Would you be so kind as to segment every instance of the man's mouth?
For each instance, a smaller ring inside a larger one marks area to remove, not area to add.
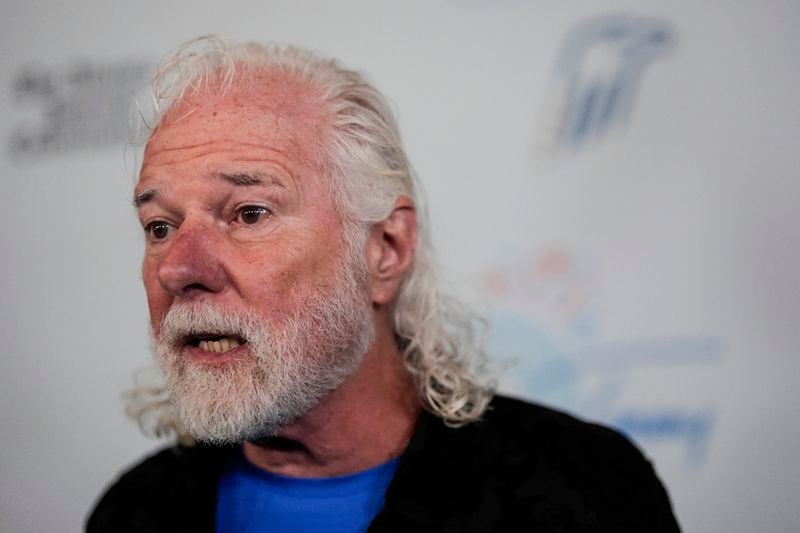
[[[196,347],[208,352],[217,353],[224,353],[245,344],[247,341],[239,337],[214,334],[199,334],[190,336],[185,340],[185,345]]]

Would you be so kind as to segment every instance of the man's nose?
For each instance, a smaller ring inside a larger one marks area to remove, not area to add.
[[[205,294],[222,292],[227,284],[227,277],[221,259],[222,250],[218,241],[213,235],[213,231],[196,226],[190,227],[180,226],[168,244],[168,248],[157,267],[157,274],[160,285],[168,292],[179,298],[195,298]]]

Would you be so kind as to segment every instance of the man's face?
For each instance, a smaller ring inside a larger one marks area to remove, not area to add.
[[[324,185],[314,157],[324,117],[300,90],[275,78],[265,78],[260,92],[235,87],[224,96],[191,97],[166,117],[148,144],[136,193],[146,240],[143,274],[159,362],[166,373],[168,387],[182,423],[199,439],[231,442],[274,433],[280,426],[303,414],[357,368],[372,336],[372,318],[364,267],[345,262],[341,218]]]

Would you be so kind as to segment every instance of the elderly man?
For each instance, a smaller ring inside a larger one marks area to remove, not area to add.
[[[98,503],[87,523],[88,531],[454,531],[677,531],[669,500],[649,464],[627,440],[609,429],[584,423],[558,412],[493,395],[485,373],[476,327],[479,321],[437,288],[426,225],[419,195],[392,116],[383,97],[360,76],[337,63],[302,50],[203,38],[182,47],[154,77],[154,115],[134,199],[146,240],[143,270],[157,360],[164,374],[168,401],[139,406],[138,414],[176,433],[182,443],[152,456],[120,478]]]

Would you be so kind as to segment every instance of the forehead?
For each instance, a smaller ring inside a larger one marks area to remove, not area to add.
[[[223,89],[219,83],[211,82],[201,90],[190,93],[168,109],[151,136],[145,149],[142,178],[148,165],[167,165],[178,162],[190,152],[202,152],[205,145],[211,150],[223,146],[236,147],[245,152],[275,152],[293,166],[316,169],[320,167],[320,151],[323,131],[327,123],[320,96],[307,85],[278,74],[263,72],[249,75],[246,81],[240,79]]]

